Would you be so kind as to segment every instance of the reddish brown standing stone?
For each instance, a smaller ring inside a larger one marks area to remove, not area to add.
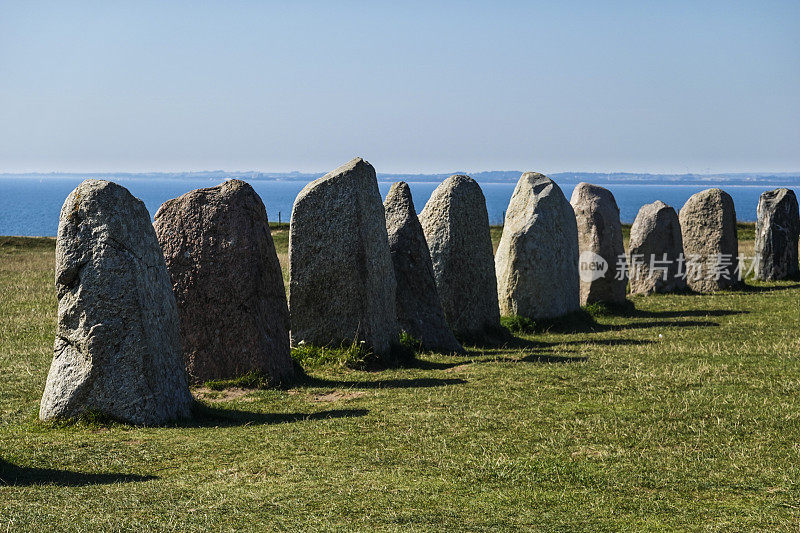
[[[201,383],[208,380],[234,378],[253,371],[264,373],[272,384],[287,383],[297,376],[289,351],[289,316],[281,269],[270,232],[264,203],[250,185],[240,180],[231,180],[215,187],[195,190],[164,203],[156,214],[154,223],[172,281],[180,318],[186,366],[192,382]]]

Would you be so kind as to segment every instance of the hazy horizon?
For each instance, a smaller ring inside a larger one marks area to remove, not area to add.
[[[544,171],[540,169],[522,170],[501,170],[497,169],[485,170],[471,170],[457,169],[438,172],[398,171],[380,171],[376,168],[376,173],[379,177],[395,175],[400,176],[429,176],[450,175],[461,173],[470,175],[514,173],[520,175],[525,172],[540,172],[546,175],[557,176],[562,175],[592,175],[607,176],[618,175],[641,176],[661,176],[740,177],[800,177],[800,171],[760,171],[738,172],[656,172],[612,171],[608,172],[596,171]],[[0,176],[48,176],[53,175],[76,176],[84,175],[93,177],[104,175],[112,176],[119,175],[133,176],[180,175],[201,175],[218,174],[233,175],[237,174],[246,175],[261,175],[278,177],[296,175],[300,176],[323,175],[335,169],[330,169],[326,171],[315,171],[295,170],[280,172],[265,170],[244,170],[203,169],[199,170],[147,171],[42,171],[8,172],[0,171]]]

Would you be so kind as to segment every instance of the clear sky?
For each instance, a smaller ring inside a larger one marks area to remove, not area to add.
[[[455,170],[624,171],[677,172],[800,171],[800,1],[709,1],[393,2],[267,2],[39,2],[0,0],[0,172],[41,171],[160,171],[193,170],[327,171],[356,155],[365,157],[381,172],[447,172]]]

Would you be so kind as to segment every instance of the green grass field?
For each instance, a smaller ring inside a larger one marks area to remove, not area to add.
[[[159,530],[181,531],[236,530],[520,530],[800,530],[800,285],[796,282],[750,283],[748,290],[707,295],[675,295],[632,298],[636,310],[567,323],[508,340],[506,345],[472,349],[463,357],[422,354],[412,367],[371,372],[329,367],[311,369],[308,383],[288,390],[196,389],[204,408],[194,422],[164,428],[140,428],[105,423],[43,424],[37,421],[38,404],[51,358],[56,311],[52,239],[0,238],[0,479],[0,531]],[[274,229],[282,264],[286,265],[286,229]],[[743,227],[742,237],[752,239],[752,228]],[[752,249],[752,241],[743,240],[742,249]]]

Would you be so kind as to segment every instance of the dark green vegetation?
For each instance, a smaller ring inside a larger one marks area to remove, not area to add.
[[[708,296],[682,295],[633,298],[634,307],[615,309],[593,307],[567,320],[548,324],[505,320],[517,333],[497,345],[473,348],[462,358],[423,353],[410,366],[374,371],[353,370],[335,361],[306,361],[308,377],[305,383],[283,390],[259,390],[257,376],[194,390],[201,403],[194,421],[163,428],[136,428],[93,419],[72,424],[41,424],[35,417],[51,357],[55,311],[52,240],[0,240],[0,479],[0,529],[17,530],[329,530],[620,530],[792,530],[800,523],[800,285],[796,282],[750,285],[749,290]]]
[[[737,222],[737,235],[740,240],[745,241],[755,241],[755,223],[743,222]]]

